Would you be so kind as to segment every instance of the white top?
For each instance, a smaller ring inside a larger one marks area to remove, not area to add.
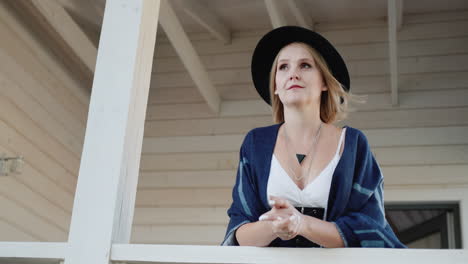
[[[340,149],[345,133],[345,127],[342,131],[336,153],[329,163],[320,173],[316,178],[301,190],[282,167],[274,154],[272,156],[271,166],[270,171],[267,188],[267,194],[268,196],[272,195],[288,199],[291,204],[296,207],[318,207],[325,208],[325,216],[327,207],[329,194],[333,173],[340,159]]]

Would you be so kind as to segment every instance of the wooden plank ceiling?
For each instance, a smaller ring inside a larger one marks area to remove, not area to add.
[[[264,0],[243,0],[229,1],[207,0],[171,0],[175,11],[181,22],[186,32],[207,32],[207,29],[196,16],[202,12],[206,15],[217,17],[229,31],[246,31],[271,27],[266,5]],[[357,6],[355,1],[349,0],[293,0],[291,1],[278,1],[280,8],[287,11],[286,19],[291,23],[297,19],[293,16],[299,12],[290,6],[292,1],[309,16],[309,21],[316,23],[325,22],[362,21],[380,19],[386,22],[387,10],[387,0],[361,0]],[[102,22],[105,0],[57,0],[76,19],[78,23],[87,29],[98,32]],[[468,9],[468,1],[460,0],[449,0],[445,1],[431,0],[425,0],[423,5],[418,1],[403,1],[404,14],[464,10]]]
[[[218,114],[222,103],[219,92],[209,79],[203,65],[199,63],[200,59],[186,37],[182,37],[187,33],[197,32],[206,32],[211,34],[214,40],[226,45],[230,44],[232,32],[240,31],[263,30],[284,25],[300,25],[313,29],[322,22],[335,23],[363,21],[379,21],[389,24],[390,68],[392,105],[398,105],[398,100],[397,33],[404,26],[403,13],[409,14],[461,10],[468,10],[468,2],[461,0],[450,0],[446,1],[428,0],[422,6],[415,1],[389,0],[370,0],[360,1],[358,5],[350,0],[337,0],[333,1],[319,0],[292,0],[288,1],[268,0],[247,0],[227,1],[205,0],[174,0],[166,2],[165,6],[174,11],[175,15],[161,17],[161,24],[164,30],[158,31],[158,34],[169,34],[169,38],[176,50],[203,97],[213,113]],[[57,0],[82,29],[82,34],[88,36],[92,43],[97,47],[105,5],[105,0]],[[89,59],[84,57],[88,52],[77,51],[76,54],[83,57],[81,64],[90,65]],[[180,24],[179,30],[174,30],[171,25]]]

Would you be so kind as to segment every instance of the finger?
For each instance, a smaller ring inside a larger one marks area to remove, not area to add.
[[[260,221],[264,221],[268,220],[269,216],[267,215],[261,215],[258,220]]]
[[[282,240],[287,241],[285,240],[289,240],[293,237],[288,233],[281,233],[276,235]]]
[[[285,219],[290,217],[290,215],[288,214],[283,214],[277,213],[270,211],[260,216],[258,220],[261,221],[272,221]]]
[[[283,240],[288,240],[292,238],[292,236],[293,232],[287,228],[285,228],[277,226],[279,223],[279,221],[275,221],[274,221],[272,225],[272,229],[275,235]],[[274,223],[276,222],[276,224]]]
[[[276,216],[275,218],[271,217],[270,220],[271,218],[273,222],[273,226],[276,228],[279,228],[283,226],[285,220],[288,220],[280,216]]]
[[[274,221],[276,218],[276,216],[268,214],[264,214],[260,216],[258,220],[261,221]]]
[[[272,230],[276,235],[280,237],[284,237],[288,232],[288,230],[278,226],[278,222],[276,221],[275,221],[273,222],[272,223]],[[274,223],[276,222],[276,224]]]
[[[282,230],[286,232],[287,232],[288,228],[290,222],[289,217],[285,218],[280,217],[274,222],[276,222],[276,226],[277,228]]]
[[[280,219],[285,219],[290,217],[291,215],[290,213],[283,211],[276,211],[272,209],[268,212],[265,213],[259,217],[259,219],[260,221],[267,220],[271,221],[278,220],[278,217],[282,218]]]
[[[280,209],[289,207],[290,204],[289,203],[287,200],[279,197],[270,195],[269,198],[269,202],[270,206]]]
[[[293,232],[284,231],[280,231],[282,232],[275,233],[280,239],[285,240],[289,240],[293,238],[295,237],[293,236],[295,236]]]
[[[273,208],[274,208],[276,201],[276,200],[272,198],[274,196],[270,196],[268,202],[269,205]]]
[[[294,214],[290,216],[289,219],[291,223],[297,224],[297,223],[299,220],[299,216],[298,216],[295,214]]]
[[[296,232],[299,224],[299,217],[297,216],[291,216],[293,217],[289,217],[280,221],[276,221],[276,227],[279,231],[284,232]]]

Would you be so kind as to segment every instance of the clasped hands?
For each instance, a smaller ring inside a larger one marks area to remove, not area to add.
[[[281,198],[273,196],[269,196],[269,203],[272,209],[259,217],[259,221],[269,221],[271,224],[272,230],[274,234],[283,240],[289,240],[295,237],[299,234],[304,215],[299,212],[295,207],[290,204],[288,200]]]

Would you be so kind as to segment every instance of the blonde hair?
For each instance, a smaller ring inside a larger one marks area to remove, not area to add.
[[[343,120],[346,118],[349,111],[348,106],[348,102],[351,101],[361,102],[363,100],[345,91],[343,85],[334,77],[322,56],[312,47],[302,42],[295,42],[283,47],[284,48],[292,44],[296,44],[306,49],[310,53],[314,60],[316,65],[320,72],[323,79],[324,84],[328,89],[327,91],[323,91],[321,95],[320,110],[320,118],[325,123],[331,123]],[[273,119],[275,123],[279,123],[284,122],[284,108],[279,96],[275,94],[275,84],[276,70],[280,51],[277,55],[273,63],[270,73],[270,81],[269,85]]]

